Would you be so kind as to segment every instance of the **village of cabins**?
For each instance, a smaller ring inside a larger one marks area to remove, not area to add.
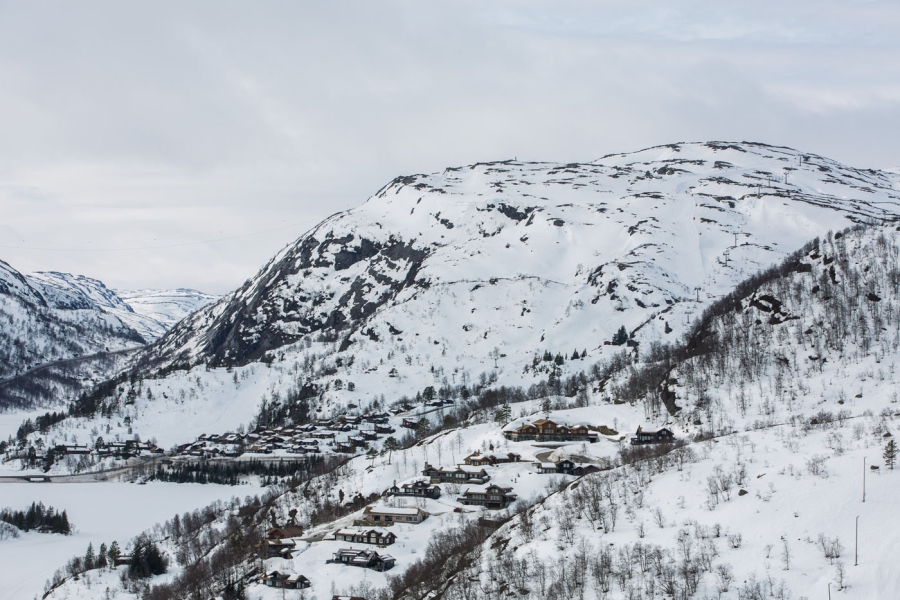
[[[426,520],[430,514],[419,506],[398,506],[384,501],[366,507],[350,526],[341,527],[325,535],[321,534],[304,538],[305,531],[291,522],[279,528],[274,521],[259,549],[265,559],[290,559],[300,540],[309,543],[328,541],[341,543],[326,562],[381,571],[387,571],[395,566],[396,559],[382,550],[398,541],[398,537],[391,529],[394,524],[416,525]],[[518,499],[512,487],[491,483],[491,472],[521,461],[521,455],[514,452],[483,453],[477,450],[454,467],[436,467],[426,463],[418,479],[394,485],[383,492],[384,499],[423,499],[438,500],[442,495],[442,484],[450,484],[461,492],[452,511],[461,512],[464,506],[482,510],[500,510],[508,507]],[[507,440],[533,442],[550,448],[575,442],[595,443],[600,438],[593,428],[585,424],[562,424],[545,418],[504,428],[500,431]],[[601,466],[565,458],[554,461],[537,461],[532,463],[536,473],[580,476],[600,470]],[[290,589],[301,589],[312,585],[308,578],[289,569],[272,568],[265,571],[259,580],[267,586]],[[672,443],[676,440],[672,430],[644,431],[640,426],[629,442],[633,445]],[[257,445],[274,437],[263,430],[250,439]],[[310,434],[315,426],[292,429]],[[345,425],[352,421],[342,419],[331,423]],[[280,430],[281,435],[274,436],[284,439],[290,433]],[[482,518],[487,524],[491,519]]]

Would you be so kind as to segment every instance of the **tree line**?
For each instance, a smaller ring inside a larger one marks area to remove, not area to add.
[[[42,533],[54,533],[67,535],[71,533],[72,528],[65,510],[61,512],[51,506],[45,507],[41,502],[33,502],[29,508],[23,511],[6,508],[0,511],[0,520],[10,524],[23,531],[36,531]]]

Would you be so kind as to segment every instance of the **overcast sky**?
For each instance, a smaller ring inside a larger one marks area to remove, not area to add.
[[[900,167],[900,2],[812,0],[730,2],[726,0],[432,1],[139,2],[0,2],[0,257],[20,271],[59,270],[96,277],[116,288],[191,287],[214,293],[226,293],[251,276],[271,255],[329,214],[356,206],[397,175],[440,170],[447,166],[510,158],[555,161],[589,161],[605,154],[678,141],[751,140],[795,147],[863,167]]]

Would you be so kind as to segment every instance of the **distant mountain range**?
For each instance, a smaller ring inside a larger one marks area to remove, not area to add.
[[[86,357],[138,348],[156,340],[173,324],[191,312],[214,300],[214,296],[191,290],[145,290],[129,292],[118,292],[108,288],[99,280],[79,275],[55,272],[40,272],[24,275],[0,260],[0,348],[5,359],[0,362],[0,404],[19,404],[6,396],[14,379],[37,368],[64,363]],[[40,398],[33,398],[38,403],[44,403],[49,399],[36,392]],[[25,404],[31,403],[26,398],[18,398]],[[109,375],[104,371],[97,376]]]
[[[101,281],[84,276],[52,272],[34,272],[25,277],[30,281],[39,284],[47,295],[57,295],[62,298],[73,298],[84,305],[116,316],[126,325],[130,327],[149,343],[159,338],[173,325],[187,315],[218,298],[192,289],[156,290],[113,290],[106,287]]]

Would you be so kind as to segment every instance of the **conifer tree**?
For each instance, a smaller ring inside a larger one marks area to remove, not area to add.
[[[92,542],[89,542],[83,561],[83,563],[85,570],[90,570],[95,568],[95,558],[93,546]]]
[[[885,446],[883,453],[883,457],[887,465],[893,470],[896,459],[899,451],[895,442],[893,439],[890,439]]]
[[[107,555],[110,563],[114,566],[116,561],[121,555],[121,551],[117,542],[118,541],[113,541],[108,550]]]

